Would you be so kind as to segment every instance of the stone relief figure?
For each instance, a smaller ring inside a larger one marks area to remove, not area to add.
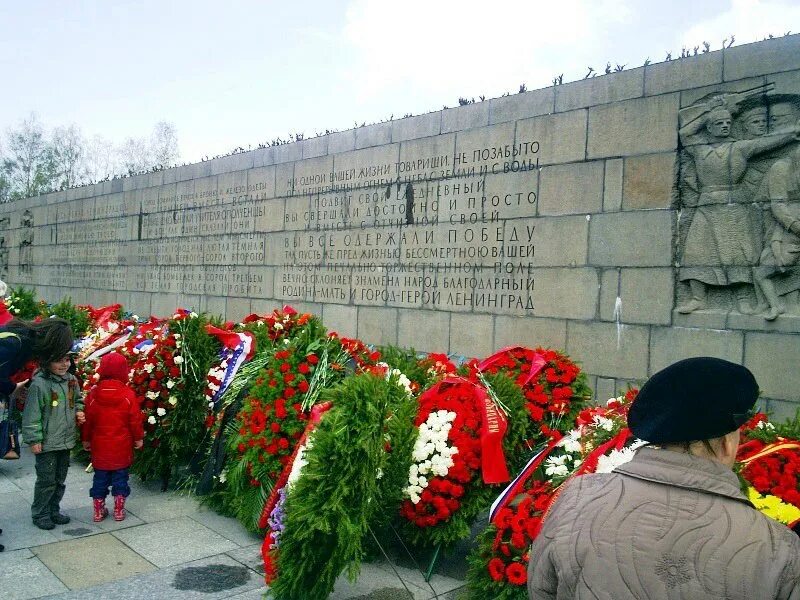
[[[797,295],[800,288],[800,273],[797,266],[800,261],[800,145],[793,150],[789,157],[775,162],[765,177],[762,189],[769,203],[770,216],[766,232],[764,248],[761,254],[759,265],[755,270],[755,279],[768,304],[768,310],[765,316],[766,320],[773,320],[786,311],[785,303],[780,297],[779,291],[792,294],[795,307],[797,303]],[[776,288],[776,279],[778,284],[782,284],[782,289]]]
[[[706,307],[709,286],[734,288],[740,313],[754,314],[758,309],[747,302],[754,279],[754,269],[759,261],[762,243],[761,222],[755,193],[763,172],[747,173],[751,160],[797,140],[800,129],[796,123],[781,123],[774,129],[768,127],[768,108],[763,99],[767,85],[743,92],[712,95],[681,111],[680,139],[690,162],[681,184],[693,190],[693,194],[683,194],[684,206],[693,212],[681,253],[681,269],[679,279],[689,285],[690,299],[676,310],[685,314]]]

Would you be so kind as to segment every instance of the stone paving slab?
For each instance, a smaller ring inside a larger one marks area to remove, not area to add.
[[[203,599],[212,600],[234,597],[249,597],[242,593],[253,593],[252,599],[259,598],[264,590],[261,577],[228,556],[218,555],[167,568],[78,591],[51,596],[52,600],[151,600],[155,598],[179,598],[189,600]],[[186,585],[210,589],[205,579],[209,575],[213,580],[212,587],[220,588],[220,579],[227,589],[212,592],[188,589]]]
[[[9,477],[5,475],[0,475],[0,494],[7,493],[17,492],[21,491],[21,488],[15,484],[13,480]]]
[[[32,549],[40,561],[71,590],[81,589],[139,574],[155,570],[154,566],[111,534],[103,534],[41,546]]]
[[[354,582],[349,582],[345,576],[341,576],[337,581],[333,593],[329,596],[329,600],[342,600],[360,598],[385,598],[385,600],[430,600],[435,594],[429,589],[425,590],[411,583],[400,581],[396,575],[387,572],[375,564],[362,564],[358,579]]]
[[[148,523],[167,520],[196,513],[200,507],[198,500],[188,496],[173,493],[137,494],[133,490],[125,506],[139,518]]]
[[[244,547],[229,551],[226,554],[235,560],[249,567],[249,568],[263,576],[264,570],[263,560],[261,554],[261,543],[257,543],[246,547]]]
[[[247,547],[262,541],[264,537],[249,532],[238,520],[219,514],[205,506],[201,506],[198,511],[189,515],[194,520],[240,546]]]
[[[132,528],[116,531],[112,534],[136,552],[160,568],[176,565],[185,562],[203,558],[232,550],[238,547],[238,545],[186,516],[175,519],[151,523]]]
[[[120,529],[124,529],[144,524],[145,523],[129,510],[126,510],[126,518],[122,521],[115,521],[112,516],[113,510],[113,501],[107,501],[107,507],[109,510],[109,517],[98,523],[94,523],[93,518],[93,505],[88,505],[84,507],[65,510],[63,512],[72,518],[72,523],[80,523],[89,525],[103,531],[115,531]]]
[[[58,537],[50,531],[41,530],[34,526],[31,520],[30,502],[21,492],[14,493],[0,494],[0,526],[3,530],[2,541],[7,551],[31,547],[58,541]],[[4,556],[0,556],[0,561],[5,561]]]
[[[68,589],[29,549],[16,550],[3,552],[0,564],[0,596],[5,600],[25,600],[62,592]]]

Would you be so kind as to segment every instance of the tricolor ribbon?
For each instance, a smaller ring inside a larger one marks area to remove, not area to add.
[[[515,478],[503,491],[493,503],[490,508],[489,517],[489,523],[493,522],[495,517],[500,510],[508,506],[515,497],[524,490],[526,483],[551,452],[558,442],[557,440],[551,440],[546,446],[532,457],[521,471]]]
[[[540,519],[531,533],[531,538],[534,539],[540,532],[545,520],[561,492],[570,481],[574,478],[595,471],[600,457],[610,450],[622,450],[631,435],[629,428],[623,428],[617,435],[612,438],[591,451],[577,470],[571,475],[558,487],[550,498],[547,505],[543,511]]]
[[[248,332],[239,333],[220,329],[208,323],[205,328],[208,334],[214,336],[222,343],[223,347],[220,352],[220,361],[228,361],[218,389],[214,393],[210,401],[215,405],[230,385],[241,366],[252,358],[256,350],[256,342],[252,333]]]

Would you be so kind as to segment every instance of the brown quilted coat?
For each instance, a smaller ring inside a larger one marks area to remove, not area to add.
[[[737,476],[723,464],[676,452],[645,447],[639,450],[632,461],[617,468],[613,473],[580,476],[564,487],[531,549],[527,588],[531,599],[553,599],[652,600],[663,599],[800,600],[800,538],[786,527],[760,514],[741,493]]]

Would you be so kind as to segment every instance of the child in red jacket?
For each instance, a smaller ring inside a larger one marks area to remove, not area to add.
[[[129,369],[126,359],[119,353],[113,352],[102,356],[98,370],[100,378],[87,395],[85,403],[86,420],[82,430],[83,448],[90,451],[94,475],[90,496],[94,499],[94,522],[100,522],[109,514],[104,504],[110,485],[114,498],[114,519],[119,522],[125,518],[125,499],[130,494],[128,470],[133,461],[133,450],[142,448],[144,436],[142,418],[138,399],[127,384]]]

